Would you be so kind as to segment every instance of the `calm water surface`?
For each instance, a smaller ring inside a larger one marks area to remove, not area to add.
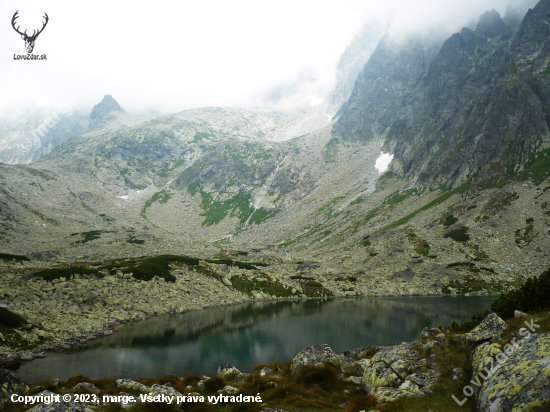
[[[96,340],[74,349],[48,353],[46,358],[23,363],[18,372],[21,377],[31,382],[57,378],[62,380],[81,374],[93,378],[137,378],[143,376],[157,377],[169,374],[182,376],[190,374],[215,374],[219,364],[229,363],[248,373],[255,364],[290,360],[301,350],[313,344],[327,343],[337,352],[370,345],[385,345],[417,339],[423,328],[449,325],[453,321],[459,322],[469,319],[471,315],[486,308],[495,298],[491,297],[396,297],[392,298],[358,298],[327,301],[271,302],[251,303],[230,307],[216,308],[176,315],[162,315],[140,322],[117,326],[113,335]]]

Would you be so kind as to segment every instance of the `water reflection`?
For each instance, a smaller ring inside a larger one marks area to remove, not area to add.
[[[494,297],[404,297],[400,298],[367,298],[326,301],[265,302],[191,312],[179,315],[165,315],[152,318],[146,321],[117,326],[115,334],[89,343],[77,349],[50,354],[46,358],[23,364],[19,370],[20,376],[30,381],[58,378],[63,379],[80,374],[91,377],[134,378],[145,376],[204,374],[214,374],[221,363],[233,364],[243,371],[249,371],[254,364],[291,359],[302,349],[313,344],[326,343],[338,352],[363,346],[389,344],[417,339],[423,327],[444,325],[469,319],[471,315],[487,307]]]

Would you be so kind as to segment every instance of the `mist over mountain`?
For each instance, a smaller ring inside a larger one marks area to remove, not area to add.
[[[503,19],[494,9],[482,15],[474,31],[466,28],[443,42],[423,39],[411,39],[406,43],[393,44],[388,37],[380,44],[358,79],[352,96],[342,109],[342,114],[332,132],[346,141],[366,141],[376,138],[385,138],[385,148],[396,155],[392,167],[395,172],[438,184],[465,180],[476,172],[482,180],[494,182],[521,168],[539,152],[550,148],[546,91],[548,86],[546,59],[549,34],[542,26],[548,12],[548,5],[541,1],[524,19],[521,10],[510,9]]]
[[[111,333],[112,325],[172,313],[163,326],[139,336],[139,345],[165,345],[188,324],[171,321],[187,311],[245,302],[281,299],[316,299],[313,309],[328,320],[323,308],[334,298],[390,296],[378,309],[390,305],[395,311],[412,310],[398,303],[402,296],[418,298],[418,322],[428,322],[436,309],[423,307],[424,297],[491,295],[512,291],[491,309],[506,310],[508,326],[493,313],[467,335],[461,332],[485,317],[448,328],[425,328],[421,339],[388,347],[364,347],[333,356],[325,345],[312,345],[295,358],[292,368],[318,350],[345,363],[341,373],[325,364],[322,372],[342,385],[330,392],[321,383],[308,392],[350,410],[362,410],[364,402],[392,403],[423,412],[431,399],[446,399],[438,410],[447,410],[450,390],[472,382],[470,375],[506,352],[522,334],[511,330],[529,318],[548,330],[548,315],[516,311],[547,308],[550,220],[550,0],[506,3],[500,0],[349,2],[265,2],[206,0],[190,11],[188,2],[174,2],[166,15],[159,0],[156,9],[132,9],[127,1],[104,3],[100,30],[92,36],[83,18],[81,44],[95,40],[96,54],[84,57],[78,50],[68,54],[81,71],[44,65],[45,85],[20,96],[42,102],[21,111],[8,84],[0,122],[0,366],[44,356],[42,350],[65,349]],[[538,404],[547,393],[548,332],[522,344],[531,352],[515,357],[515,366],[488,375],[465,409],[507,412]],[[235,334],[223,345],[242,348],[243,329],[275,314],[256,307],[204,317],[212,328],[193,328],[194,347],[202,349],[199,335],[237,317]],[[243,375],[231,372],[218,381],[263,390],[274,382],[269,403],[278,401],[289,364],[276,363],[272,370]],[[215,393],[200,376],[184,380],[172,375],[150,389],[170,393],[184,388]],[[140,382],[95,380],[104,392],[149,390]],[[81,376],[47,388],[73,393],[92,384]],[[294,384],[314,375],[319,358],[311,368],[290,378]],[[35,45],[49,49],[54,63],[58,49],[46,40]],[[370,319],[360,318],[370,329],[389,318]],[[56,101],[70,90],[82,99]],[[341,300],[349,310],[361,310],[350,299]],[[224,401],[216,407],[242,410]],[[0,368],[0,385],[8,372]],[[290,404],[288,391],[284,393],[285,408]],[[391,328],[404,328],[404,319]],[[176,11],[190,12],[175,19]]]
[[[208,256],[226,248],[257,249],[269,256],[286,256],[292,259],[318,259],[321,269],[337,274],[341,264],[349,272],[379,273],[382,278],[414,266],[420,284],[427,275],[437,291],[442,283],[463,279],[466,274],[447,271],[447,265],[465,259],[480,259],[487,265],[497,261],[492,269],[511,280],[499,265],[515,268],[513,273],[536,273],[547,258],[548,248],[542,241],[546,234],[547,192],[539,189],[547,177],[548,126],[546,108],[548,84],[546,56],[550,41],[545,25],[550,3],[544,0],[524,16],[522,9],[509,9],[503,18],[495,9],[482,14],[474,30],[466,28],[451,36],[414,34],[404,40],[385,33],[379,22],[361,32],[341,56],[337,87],[331,96],[311,96],[293,107],[257,110],[209,107],[150,119],[129,114],[110,94],[88,112],[87,132],[74,128],[35,156],[43,158],[29,167],[3,166],[2,242],[12,250],[23,248],[42,260],[49,256],[98,260],[112,255],[145,254],[161,250],[182,250]],[[441,224],[448,218],[467,229],[472,250],[446,236],[453,227]],[[416,262],[416,243],[405,236],[412,233],[429,246],[431,258]],[[503,224],[497,242],[493,229],[519,210],[532,223]],[[85,233],[92,229],[101,233],[92,242],[75,243],[72,233]],[[375,167],[381,159],[392,159],[389,173],[381,174]],[[292,85],[272,93],[275,101],[293,93]],[[434,213],[430,208],[448,202],[455,206]],[[143,243],[126,243],[135,236]],[[20,158],[16,156],[6,160],[17,164]],[[529,250],[529,264],[521,256]],[[526,240],[516,233],[529,232]],[[333,121],[330,110],[339,110]],[[354,89],[345,102],[351,83]]]

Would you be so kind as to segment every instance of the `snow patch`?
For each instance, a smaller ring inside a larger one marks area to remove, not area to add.
[[[122,196],[117,196],[117,198],[124,199],[124,200],[128,200],[129,198],[129,196],[128,195],[124,195]]]
[[[375,163],[375,169],[381,174],[388,170],[389,165],[395,156],[388,153],[381,152],[381,154],[377,159]]]

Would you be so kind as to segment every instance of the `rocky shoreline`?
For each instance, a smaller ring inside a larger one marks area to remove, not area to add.
[[[101,411],[108,405],[99,395],[105,393],[131,397],[135,403],[124,403],[121,398],[117,401],[124,409],[139,410],[144,401],[138,395],[152,396],[148,402],[158,395],[156,402],[162,402],[170,396],[175,407],[192,399],[224,410],[227,405],[257,396],[264,401],[255,405],[256,410],[289,411],[294,409],[280,408],[276,401],[277,388],[294,381],[303,384],[304,388],[321,386],[330,391],[323,380],[328,380],[333,390],[338,390],[348,411],[360,411],[353,407],[361,392],[367,395],[360,398],[365,410],[397,410],[403,402],[415,406],[415,399],[425,398],[435,403],[437,393],[448,389],[441,382],[452,380],[454,387],[444,397],[451,397],[460,406],[467,402],[475,402],[477,412],[531,410],[550,404],[550,389],[547,384],[550,355],[550,334],[546,330],[550,324],[550,313],[538,313],[536,317],[517,311],[515,318],[506,322],[492,312],[476,327],[467,334],[459,334],[448,329],[424,328],[419,339],[409,343],[405,342],[391,346],[363,347],[337,354],[328,345],[320,344],[306,348],[285,364],[259,365],[250,373],[242,373],[233,365],[220,365],[216,377],[171,377],[164,383],[146,384],[148,379],[136,381],[125,379],[112,380],[110,392],[105,392],[106,380],[91,380],[81,377],[80,384],[72,378],[65,382],[53,381],[46,390],[41,386],[29,386],[18,379],[12,372],[0,369],[0,404],[5,405],[13,394],[43,396],[62,394],[97,394],[98,402],[69,402],[58,400],[52,403],[35,404],[30,411],[37,412],[45,411],[54,412],[69,410],[75,412]],[[250,389],[260,381],[262,390],[256,394],[250,394]],[[225,403],[210,402],[217,395],[225,396]],[[461,361],[456,359],[459,353],[466,357]],[[472,389],[473,382],[479,382],[478,388]]]
[[[156,277],[148,281],[139,280],[119,270],[104,270],[101,279],[93,275],[77,274],[68,279],[61,278],[48,281],[36,275],[37,271],[28,263],[0,266],[0,305],[21,316],[27,322],[16,328],[0,329],[0,365],[43,357],[46,351],[68,348],[112,333],[112,327],[122,323],[144,320],[154,315],[178,313],[257,301],[311,299],[329,297],[375,296],[403,296],[403,293],[379,294],[363,289],[361,281],[357,281],[352,290],[347,290],[352,283],[330,280],[315,282],[309,277],[291,277],[279,275],[273,267],[266,267],[261,270],[250,270],[216,264],[201,266],[172,265],[170,272],[176,281],[170,283],[163,278]],[[435,290],[427,291],[419,286],[405,296],[443,296]]]

